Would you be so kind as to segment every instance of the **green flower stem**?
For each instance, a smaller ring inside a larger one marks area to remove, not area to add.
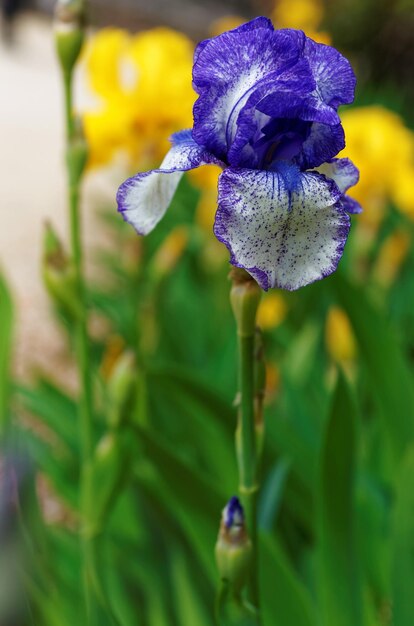
[[[73,139],[75,134],[75,123],[73,113],[72,91],[73,73],[72,69],[68,69],[63,71],[64,90],[64,101],[65,113],[66,133],[68,145]]]
[[[69,186],[69,212],[71,251],[75,270],[75,284],[79,305],[80,313],[76,320],[76,335],[75,339],[76,355],[81,387],[79,403],[79,432],[81,448],[81,464],[80,507],[82,519],[81,551],[82,549],[84,591],[88,626],[94,625],[94,618],[92,590],[96,584],[96,558],[93,538],[88,531],[88,521],[93,497],[91,480],[92,472],[91,468],[93,452],[92,426],[93,422],[93,395],[87,324],[87,310],[83,263],[83,255],[80,216],[80,187],[84,165],[86,160],[86,149],[81,138],[76,136],[76,127],[73,113],[72,92],[72,70],[64,72],[65,107],[66,117],[67,147],[67,162]]]
[[[259,286],[247,273],[241,270],[234,270],[231,275],[233,283],[231,294],[231,301],[236,321],[238,340],[238,383],[239,387],[238,424],[236,432],[236,446],[239,474],[239,489],[244,507],[247,527],[252,544],[252,559],[247,588],[247,598],[257,611],[259,607],[257,520],[258,472],[258,452],[256,443],[255,410],[256,389],[255,380],[255,336],[256,314],[261,294]]]

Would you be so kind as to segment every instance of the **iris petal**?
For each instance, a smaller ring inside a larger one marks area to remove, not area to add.
[[[193,70],[193,85],[199,96],[194,106],[194,123],[193,136],[196,141],[204,145],[221,160],[225,161],[228,147],[226,132],[231,114],[235,107],[241,110],[251,93],[257,86],[258,82],[270,74],[274,76],[292,66],[298,61],[303,49],[305,37],[302,32],[289,29],[274,31],[269,28],[258,27],[252,30],[242,29],[225,33],[211,40],[198,51]]]
[[[304,173],[291,168],[288,172],[275,172],[227,168],[219,177],[219,204],[215,225],[215,234],[228,248],[231,254],[231,263],[247,270],[265,290],[277,286],[292,291],[324,277],[334,272],[341,257],[350,227],[350,217],[337,205],[341,195],[336,184],[317,173]]]
[[[317,167],[333,157],[345,147],[345,137],[342,125],[338,124],[334,126],[318,123],[312,123],[309,135],[303,144],[302,151],[297,160],[302,170],[309,169]]]
[[[333,47],[323,44],[317,43],[311,39],[306,38],[304,53],[310,65],[314,77],[317,84],[317,92],[324,103],[336,109],[340,104],[348,104],[352,102],[354,97],[356,78],[349,61],[344,57]]]
[[[353,186],[356,185],[359,179],[359,171],[349,158],[342,158],[340,159],[336,158],[326,162],[317,168],[318,172],[333,180],[337,185],[340,191],[343,193]]]
[[[126,180],[120,187],[117,194],[118,209],[125,220],[132,225],[139,234],[145,235],[152,231],[164,215],[171,201],[180,180],[184,172],[204,164],[212,163],[221,164],[217,159],[192,139],[191,130],[186,130],[172,135],[173,145],[161,164],[161,168],[138,174]]]

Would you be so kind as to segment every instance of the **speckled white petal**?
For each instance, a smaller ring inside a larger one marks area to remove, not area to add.
[[[332,159],[329,161],[316,168],[318,172],[333,180],[336,184],[341,192],[343,193],[353,186],[356,185],[359,179],[359,171],[349,158],[342,158],[340,159]]]
[[[184,172],[209,163],[219,163],[216,158],[211,155],[202,147],[195,143],[191,136],[191,131],[182,131],[172,136],[174,144],[164,159],[159,169],[138,174],[126,180],[120,187],[117,194],[118,209],[125,220],[132,225],[139,234],[145,235],[152,231],[164,215],[171,201],[182,176]]]
[[[219,207],[216,215],[215,234],[228,248],[231,254],[231,263],[244,268],[256,279],[263,289],[277,287],[294,290],[320,279],[334,272],[342,255],[350,226],[349,216],[336,204],[341,195],[336,185],[317,173],[299,173],[287,176],[275,172],[228,168],[219,177]]]

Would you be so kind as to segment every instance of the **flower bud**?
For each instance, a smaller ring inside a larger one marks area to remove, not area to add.
[[[107,382],[107,390],[109,406],[108,407],[108,421],[111,427],[116,428],[127,418],[135,395],[135,386],[137,375],[135,364],[135,354],[130,350],[125,350],[117,360],[112,369]]]
[[[55,9],[55,37],[57,53],[62,69],[64,73],[70,75],[79,56],[83,44],[84,36],[84,20],[85,16],[84,3],[82,0],[58,0]]]
[[[240,591],[246,582],[248,572],[251,559],[252,545],[245,528],[244,513],[243,509],[237,497],[233,496],[223,510],[221,523],[215,550],[217,565],[222,580],[230,585],[235,593]]]
[[[261,289],[255,280],[246,272],[238,268],[231,270],[230,276],[233,283],[231,290],[230,297],[231,303],[237,326],[239,336],[251,336],[255,334],[256,319],[256,315],[261,296]]]
[[[75,268],[72,262],[64,251],[63,246],[51,224],[46,222],[43,243],[42,274],[44,283],[46,288],[54,303],[74,318],[80,315],[79,301],[77,296]]]

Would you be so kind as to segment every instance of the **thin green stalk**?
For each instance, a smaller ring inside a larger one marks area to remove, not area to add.
[[[248,583],[248,598],[255,607],[259,609],[258,560],[257,533],[257,492],[258,494],[256,448],[255,441],[254,400],[255,396],[254,379],[254,334],[250,336],[238,336],[238,352],[239,386],[240,401],[237,434],[239,473],[239,489],[244,507],[247,527],[252,544],[252,561]]]
[[[80,491],[80,507],[83,525],[81,539],[81,545],[83,565],[83,576],[84,592],[88,625],[94,624],[92,590],[95,585],[96,575],[94,542],[87,529],[87,524],[92,500],[91,469],[93,450],[92,428],[93,420],[93,395],[87,324],[87,309],[83,262],[83,254],[80,215],[80,191],[81,175],[76,153],[76,133],[72,99],[72,71],[64,73],[65,110],[66,116],[67,150],[67,160],[69,187],[69,217],[71,250],[75,271],[76,290],[80,307],[80,314],[76,320],[75,350],[80,381],[79,416],[79,431],[81,452]]]
[[[258,552],[257,518],[258,472],[260,450],[257,449],[257,437],[255,423],[256,382],[255,371],[255,348],[256,314],[261,294],[260,289],[255,281],[244,271],[237,270],[232,272],[233,286],[231,292],[231,300],[237,326],[238,344],[238,384],[239,390],[238,423],[236,433],[236,446],[239,474],[239,491],[244,506],[247,529],[252,543],[252,556],[247,588],[247,599],[257,611],[260,605],[258,571],[259,573]],[[258,614],[257,623],[261,622]]]

